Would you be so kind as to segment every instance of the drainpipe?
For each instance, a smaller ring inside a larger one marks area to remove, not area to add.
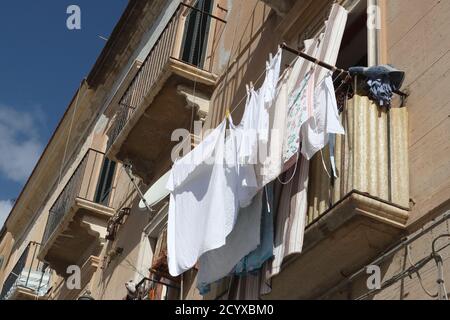
[[[381,17],[381,13],[380,0],[367,0],[367,15],[368,49],[368,67],[374,66],[380,64],[380,39]]]
[[[367,0],[367,30],[368,52],[368,66],[370,67],[386,63],[384,55],[381,50],[383,38],[383,27],[382,22],[384,12],[383,11],[382,0]],[[388,200],[392,202],[392,171],[391,162],[392,156],[391,133],[391,114],[388,110],[387,115],[387,133],[388,163]]]

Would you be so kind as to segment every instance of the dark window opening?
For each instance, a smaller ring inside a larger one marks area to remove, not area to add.
[[[367,1],[360,1],[353,10],[349,13],[346,26],[341,45],[336,65],[338,67],[347,70],[351,67],[356,66],[368,66],[368,41],[367,18]],[[341,81],[345,78],[337,71],[334,75],[336,90],[336,95],[339,109],[341,112],[344,108],[346,101],[353,96],[354,92],[351,83],[341,84]]]
[[[116,163],[106,158],[105,159],[101,171],[99,180],[95,196],[95,202],[106,206],[108,205],[112,189],[112,185],[116,167]]]
[[[210,16],[207,14],[212,14],[213,0],[199,0],[195,6],[196,9],[203,11],[192,10],[187,17],[184,30],[183,42],[181,52],[181,59],[186,62],[195,66],[202,68],[205,62],[206,52],[211,20]]]
[[[340,68],[347,69],[353,66],[368,66],[368,48],[367,25],[367,5],[366,1],[360,1],[358,5],[349,13],[347,22],[337,62],[337,66]]]

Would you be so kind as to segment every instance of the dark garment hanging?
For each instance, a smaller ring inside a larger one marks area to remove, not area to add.
[[[372,100],[376,102],[378,106],[390,108],[392,100],[393,94],[400,89],[404,81],[405,73],[397,69],[390,65],[379,65],[381,66],[367,67],[350,67],[349,72],[352,77],[359,77],[358,88],[358,93],[366,95]]]

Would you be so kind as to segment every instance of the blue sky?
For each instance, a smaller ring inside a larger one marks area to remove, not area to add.
[[[124,0],[75,0],[71,1],[59,0],[16,0],[0,2],[0,228],[10,209],[12,199],[16,199],[52,133],[83,78],[87,76],[106,42],[98,36],[109,37],[128,1]],[[66,26],[68,16],[66,12],[68,5],[78,5],[81,10],[81,30],[68,30]]]

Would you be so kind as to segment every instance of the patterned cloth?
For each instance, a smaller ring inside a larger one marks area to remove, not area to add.
[[[296,90],[289,96],[289,103],[287,121],[286,125],[288,134],[286,138],[283,155],[283,159],[286,164],[292,157],[297,156],[300,144],[300,133],[302,125],[307,121],[312,114],[312,110],[314,86],[314,79],[312,76],[312,72],[308,72],[308,73]]]

